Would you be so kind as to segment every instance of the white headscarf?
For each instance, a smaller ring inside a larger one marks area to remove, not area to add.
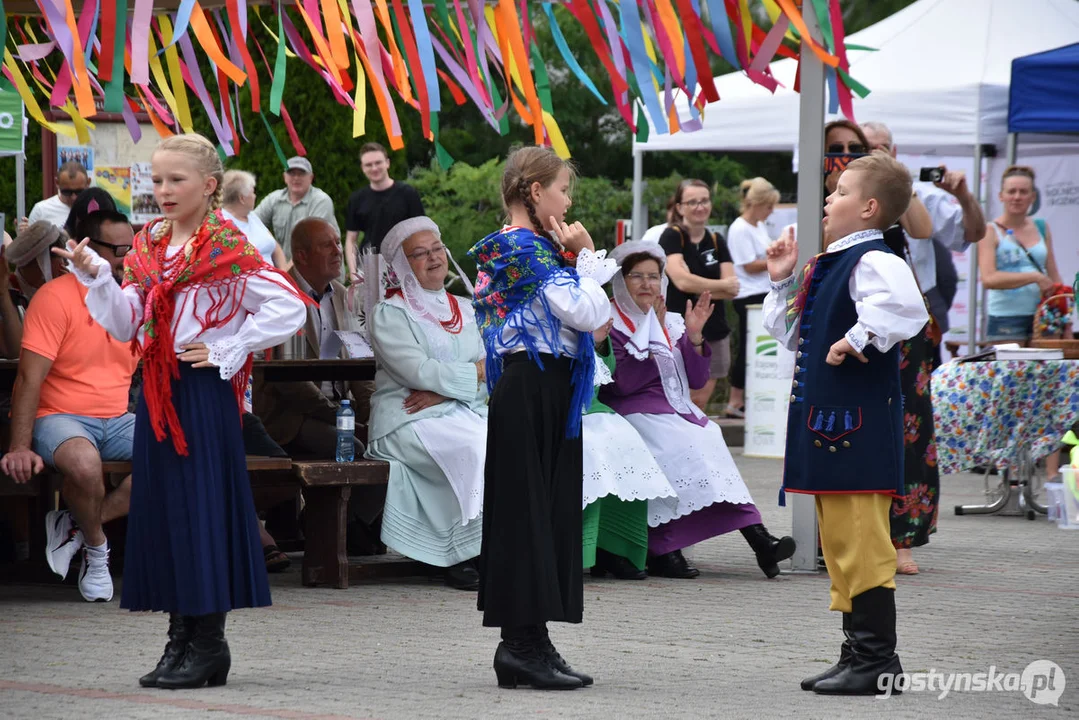
[[[445,289],[425,290],[415,275],[403,250],[403,245],[408,239],[421,232],[430,231],[441,241],[440,229],[434,221],[425,216],[407,219],[395,225],[382,240],[380,253],[366,252],[363,259],[364,275],[365,317],[364,326],[369,334],[369,324],[366,320],[379,302],[399,302],[406,311],[423,329],[433,356],[443,362],[456,360],[450,335],[440,323],[451,320],[453,314],[449,294]],[[471,296],[474,292],[472,284],[447,249],[446,255]],[[457,302],[464,323],[474,323],[473,309],[470,302]],[[403,301],[386,297],[386,290],[400,287]]]
[[[635,359],[644,360],[650,356],[657,365],[665,397],[677,413],[700,417],[705,417],[690,399],[690,388],[682,354],[675,346],[685,332],[685,324],[682,315],[669,310],[665,314],[665,322],[661,325],[653,307],[643,312],[633,300],[621,271],[612,279],[614,311],[614,329],[627,336],[626,351]],[[620,264],[629,256],[644,253],[658,261],[661,277],[661,295],[665,301],[668,282],[665,272],[666,256],[661,246],[651,242],[631,241],[618,246],[610,256]]]

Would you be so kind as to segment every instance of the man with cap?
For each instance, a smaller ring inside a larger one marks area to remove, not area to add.
[[[22,304],[27,304],[37,290],[47,282],[61,275],[64,271],[64,263],[60,258],[51,254],[50,249],[54,247],[63,247],[67,237],[60,227],[47,220],[40,220],[22,229],[6,250],[5,255],[8,262],[15,266],[15,276],[18,288],[23,297]]]
[[[293,228],[302,220],[309,218],[318,218],[327,222],[340,235],[340,230],[335,216],[334,203],[328,194],[313,185],[313,167],[308,159],[296,156],[289,159],[283,177],[286,187],[272,192],[264,198],[254,210],[255,215],[270,229],[282,248],[287,259],[292,261],[291,242]]]
[[[58,193],[33,205],[29,217],[19,220],[18,229],[20,233],[28,226],[40,220],[46,221],[60,228],[64,227],[71,207],[80,193],[91,185],[86,168],[78,162],[71,161],[63,164],[58,170],[56,184]]]

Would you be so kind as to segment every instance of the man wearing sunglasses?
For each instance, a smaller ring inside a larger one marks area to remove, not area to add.
[[[980,241],[985,233],[985,220],[981,207],[969,189],[963,171],[949,171],[945,170],[944,176],[940,182],[914,182],[914,190],[928,212],[932,225],[931,237],[923,241],[908,235],[909,255],[908,260],[930,305],[930,311],[944,333],[949,329],[948,316],[956,290],[958,275],[951,256],[951,251],[963,251],[968,244]],[[895,157],[898,152],[890,130],[884,123],[868,122],[861,127],[873,150],[881,150]],[[938,345],[936,364],[940,364]]]
[[[89,186],[90,182],[87,171],[83,165],[77,162],[71,161],[63,164],[59,169],[57,176],[57,194],[35,204],[30,213],[28,218],[24,218],[19,222],[18,231],[20,232],[27,226],[39,220],[47,220],[58,227],[63,228],[71,208],[79,194]]]
[[[86,601],[110,601],[114,592],[108,564],[109,546],[102,525],[128,513],[131,476],[109,492],[101,468],[102,461],[132,459],[134,415],[128,412],[129,387],[139,359],[132,355],[130,343],[116,341],[92,320],[84,299],[89,291],[72,272],[45,283],[34,295],[24,318],[22,349],[12,403],[10,451],[0,459],[0,469],[18,483],[24,483],[49,464],[63,475],[61,494],[68,508],[46,514],[46,558],[51,569],[63,579],[80,548],[84,551],[78,578],[79,590]],[[77,226],[76,236],[89,238],[92,248],[110,264],[114,280],[122,273],[123,259],[133,243],[133,231],[125,216],[115,211],[104,210],[91,213]],[[98,285],[111,281],[108,275],[99,275]]]

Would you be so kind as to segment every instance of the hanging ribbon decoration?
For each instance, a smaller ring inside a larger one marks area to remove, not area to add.
[[[39,14],[10,24],[0,5],[0,37],[12,38],[13,48],[4,48],[2,73],[23,99],[33,120],[68,136],[88,138],[97,106],[122,114],[134,140],[140,133],[134,113],[145,112],[160,136],[195,128],[194,110],[205,113],[224,154],[236,154],[247,139],[238,105],[244,86],[251,95],[251,109],[271,128],[261,103],[260,71],[270,78],[269,113],[281,118],[298,153],[303,147],[284,102],[289,82],[288,58],[300,59],[322,78],[338,102],[353,113],[353,137],[365,135],[369,87],[392,148],[400,150],[404,142],[397,102],[419,113],[423,137],[435,144],[440,163],[453,162],[438,141],[442,85],[456,105],[471,103],[500,135],[510,132],[508,109],[512,106],[532,131],[533,139],[568,157],[569,149],[558,126],[558,98],[568,82],[578,84],[605,106],[609,101],[579,62],[580,48],[571,48],[565,31],[568,18],[577,23],[607,75],[614,107],[639,139],[651,132],[696,131],[701,125],[701,110],[719,98],[710,65],[717,54],[758,84],[773,91],[779,86],[768,67],[775,57],[797,57],[800,42],[825,64],[830,108],[853,118],[853,95],[865,97],[869,92],[852,77],[839,0],[760,0],[771,25],[757,26],[747,0],[613,0],[473,0],[427,0],[277,0],[268,23],[256,8],[255,17],[275,43],[272,65],[249,28],[247,3],[227,0],[209,14],[198,0],[178,0],[173,14],[154,14],[154,0],[84,0],[76,12],[72,0],[34,0]],[[540,40],[549,36],[568,73],[552,73],[540,52]],[[47,123],[40,97],[72,119],[71,124]],[[820,26],[819,41],[811,35],[800,8],[810,2]],[[203,81],[199,49],[211,64],[206,76],[216,78],[217,100]],[[683,93],[688,99],[688,116],[680,117],[675,98]]]

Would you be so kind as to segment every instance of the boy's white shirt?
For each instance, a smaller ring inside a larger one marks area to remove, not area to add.
[[[850,276],[849,293],[855,304],[858,320],[845,334],[855,351],[862,352],[869,343],[884,353],[897,343],[917,335],[930,318],[914,275],[904,259],[886,251],[871,251],[862,255]],[[792,352],[797,347],[800,322],[795,322],[787,329],[786,315],[788,300],[797,294],[796,273],[779,282],[773,282],[763,305],[765,329]],[[882,239],[883,233],[878,230],[867,230],[854,233],[832,243],[824,253],[834,253],[874,239]]]

